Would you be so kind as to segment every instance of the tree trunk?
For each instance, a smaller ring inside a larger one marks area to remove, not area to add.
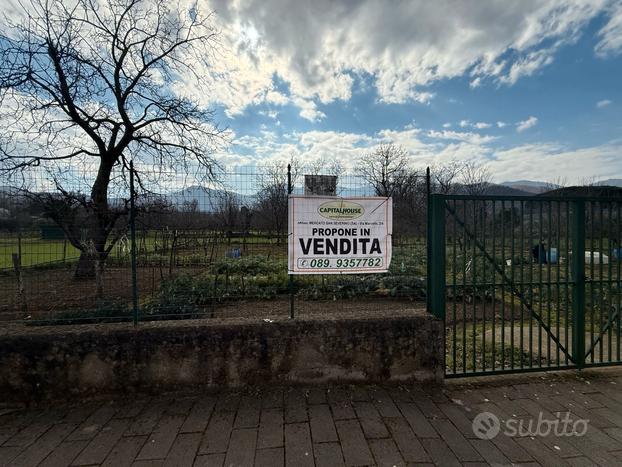
[[[103,293],[103,285],[104,263],[107,255],[104,252],[109,231],[105,228],[108,223],[110,214],[108,206],[108,187],[113,164],[111,161],[102,160],[95,180],[91,192],[91,201],[93,204],[93,209],[90,214],[87,239],[88,247],[82,250],[74,274],[74,278],[79,280],[92,279],[96,279],[96,293],[99,298]]]
[[[94,261],[95,265],[95,269],[96,289],[96,297],[102,299],[104,292],[104,275],[105,259],[98,259]]]
[[[171,246],[170,254],[169,259],[169,269],[168,273],[169,277],[171,276],[176,258],[175,256],[178,237],[178,231],[174,229],[173,234],[173,238]]]
[[[95,270],[95,260],[92,255],[87,252],[81,251],[79,259],[76,268],[74,272],[74,279],[79,280],[86,280],[95,278],[96,273]]]
[[[24,318],[28,318],[27,311],[27,305],[23,280],[21,264],[21,236],[19,242],[19,253],[12,253],[12,259],[13,263],[17,281],[17,298],[20,305],[21,311]]]

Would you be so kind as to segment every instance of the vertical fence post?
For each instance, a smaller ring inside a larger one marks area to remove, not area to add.
[[[585,202],[582,200],[578,200],[573,203],[572,236],[572,257],[573,303],[573,323],[572,344],[573,360],[578,368],[583,368],[585,364]]]
[[[430,307],[432,314],[439,318],[444,320],[445,316],[446,285],[445,270],[445,197],[441,194],[434,194],[430,196],[431,208],[430,222],[431,220],[430,233],[428,244],[429,256],[431,263],[429,270],[429,287],[428,294],[430,297]]]
[[[16,274],[17,286],[17,296],[23,318],[26,319],[28,315],[27,310],[27,305],[23,280],[22,265],[22,238],[21,229],[22,228],[18,227],[17,242],[18,240],[18,252],[12,254],[12,260],[14,269]]]
[[[288,274],[289,301],[290,314],[290,318],[294,319],[295,316],[294,311],[294,279],[292,274]],[[289,203],[289,195],[291,195],[293,191],[292,179],[291,174],[291,164],[288,164],[287,169],[287,179],[288,201],[288,205]],[[288,231],[289,229],[289,205],[288,206]],[[288,249],[289,247],[289,238],[288,236],[287,241]]]
[[[427,262],[426,292],[426,308],[429,313],[432,313],[431,304],[431,256],[432,258],[430,245],[431,237],[431,202],[430,198],[431,192],[431,174],[430,167],[426,167],[426,240]]]
[[[130,232],[131,250],[130,248],[131,260],[132,286],[133,318],[133,320],[135,327],[138,323],[138,315],[139,311],[138,306],[137,270],[136,257],[136,240],[135,217],[135,199],[134,176],[134,170],[133,161],[130,161]]]

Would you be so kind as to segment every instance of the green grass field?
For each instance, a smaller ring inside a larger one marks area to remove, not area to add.
[[[21,242],[22,266],[26,267],[41,266],[52,263],[71,262],[75,261],[79,258],[80,252],[68,242],[61,240],[43,240],[37,235],[23,236]],[[150,231],[147,235],[137,235],[137,246],[139,257],[144,257],[163,253],[171,244],[171,238],[165,239]],[[8,236],[0,239],[0,270],[13,269],[12,255],[19,252],[17,236]],[[254,236],[244,240],[239,238],[233,238],[225,240],[220,239],[218,243],[240,246],[244,243],[251,248],[264,244],[269,245],[275,244],[276,240],[268,237]],[[185,237],[179,237],[177,248],[182,257],[200,253],[204,250],[197,240],[190,241]],[[110,256],[113,260],[128,259],[129,249],[129,244],[126,237],[116,244]]]
[[[202,236],[184,232],[176,239],[174,261],[178,266],[209,264],[227,257],[228,252],[238,248],[244,257],[265,256],[272,258],[285,258],[287,254],[286,239],[278,241],[277,237],[255,233],[248,237],[228,237],[214,233],[207,233]],[[61,240],[43,240],[37,235],[23,236],[21,241],[22,267],[43,267],[54,264],[75,262],[79,258],[80,252],[68,242]],[[136,245],[139,264],[168,264],[174,237],[169,233],[163,237],[161,232],[150,231],[146,233],[138,231]],[[401,242],[394,245],[392,269],[404,273],[425,274],[425,240],[420,238],[404,238]],[[12,254],[18,253],[18,240],[16,236],[0,237],[0,271],[13,269]],[[129,264],[130,245],[127,236],[116,243],[109,257],[109,262],[118,265]]]
[[[78,259],[79,255],[79,251],[68,242],[66,243],[62,240],[42,240],[37,237],[25,237],[21,239],[22,261],[22,265],[28,267],[63,261],[74,261]],[[4,238],[0,240],[0,270],[13,268],[12,255],[18,253],[18,240],[15,236],[14,238]]]

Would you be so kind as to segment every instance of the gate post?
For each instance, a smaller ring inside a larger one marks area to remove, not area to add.
[[[432,194],[430,197],[430,203],[431,213],[430,217],[431,225],[429,230],[430,236],[428,240],[429,256],[431,262],[429,270],[429,278],[428,282],[431,287],[428,291],[430,307],[430,311],[437,317],[444,320],[445,316],[445,303],[446,295],[445,288],[446,284],[445,271],[445,198],[443,194]]]
[[[294,281],[293,274],[289,273],[288,276],[289,305],[290,319],[294,319],[295,316],[294,311]],[[288,204],[288,226],[290,221],[289,216],[289,204],[291,201],[289,198],[293,191],[292,177],[291,170],[291,164],[288,164],[287,169],[287,182]],[[287,240],[289,243],[289,236]]]
[[[431,247],[430,243],[432,238],[431,231],[431,202],[430,198],[431,192],[431,174],[430,167],[427,167],[426,172],[426,250],[427,254],[426,265],[427,272],[426,283],[426,310],[430,313],[432,312],[431,301],[430,297],[432,288],[431,285]]]
[[[573,302],[572,313],[573,311],[572,356],[574,362],[578,368],[583,368],[585,364],[585,202],[582,200],[578,200],[573,203],[572,236],[572,258]]]
[[[138,297],[137,274],[137,266],[136,237],[135,220],[136,216],[135,207],[135,194],[134,179],[135,175],[133,161],[130,161],[129,167],[130,175],[130,232],[131,248],[130,253],[131,257],[132,291],[132,299],[133,321],[135,327],[138,323],[138,316],[139,312]]]

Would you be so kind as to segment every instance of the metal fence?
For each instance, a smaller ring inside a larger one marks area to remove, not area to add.
[[[432,312],[446,321],[446,375],[457,376],[618,364],[621,360],[620,322],[621,288],[621,201],[609,198],[576,198],[457,196],[431,195],[431,254],[430,271]]]
[[[375,311],[424,306],[426,265],[426,209],[425,182],[416,202],[403,200],[394,202],[393,260],[389,274],[287,277],[287,213],[288,175],[286,165],[267,167],[254,166],[218,170],[211,181],[182,172],[134,171],[128,166],[114,169],[108,189],[108,209],[105,216],[97,216],[90,188],[98,172],[84,168],[51,171],[33,170],[0,180],[0,326],[11,323],[44,324],[195,318],[246,317],[266,319],[277,316],[289,316],[292,303],[295,315]],[[371,185],[354,173],[337,173],[337,196],[375,195]],[[292,192],[303,193],[304,173],[317,173],[319,169],[300,168],[290,173]],[[104,224],[107,230],[104,243],[99,235]]]
[[[210,181],[183,173],[134,171],[130,166],[116,168],[111,177],[104,215],[96,213],[91,188],[97,173],[89,170],[31,171],[0,180],[0,326],[19,323],[28,325],[228,317],[270,320],[274,317],[374,313],[427,307],[446,322],[446,375],[457,376],[606,365],[622,362],[620,335],[622,201],[612,198],[431,195],[428,208],[426,177],[421,177],[415,189],[393,196],[393,258],[388,274],[301,276],[287,275],[287,193],[304,193],[304,173],[316,174],[318,169],[289,170],[283,165],[270,167],[251,166],[218,171]],[[337,173],[337,196],[364,196],[377,194],[368,182],[356,174]]]

